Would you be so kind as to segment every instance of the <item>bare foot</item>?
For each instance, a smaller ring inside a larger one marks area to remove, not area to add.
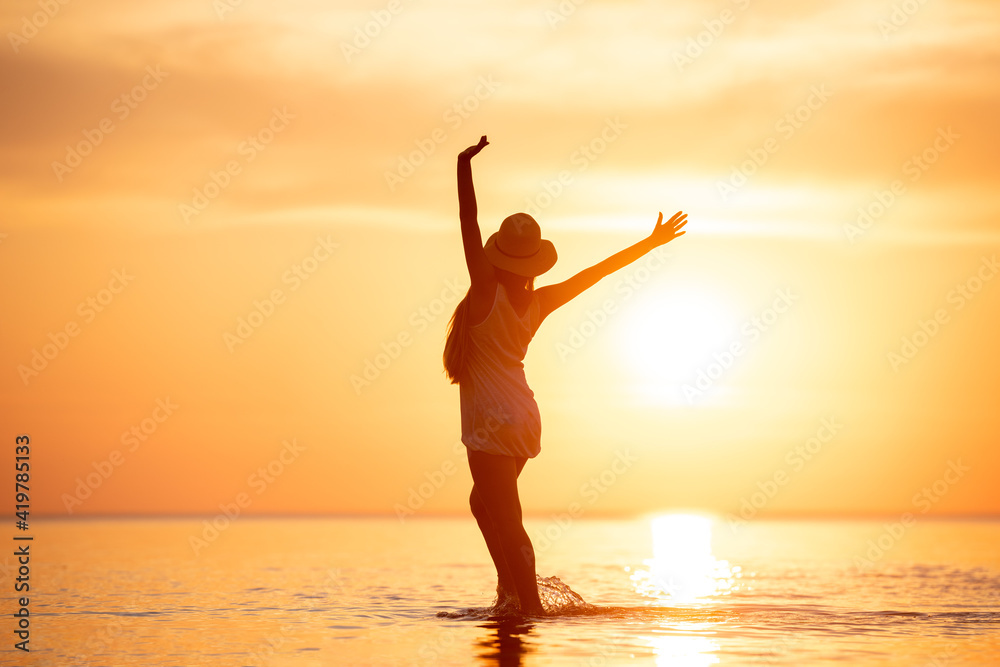
[[[520,607],[518,595],[515,590],[506,588],[498,584],[496,591],[497,593],[497,606],[499,607],[517,609]]]
[[[542,606],[533,607],[527,608],[524,605],[520,606],[520,610],[523,615],[536,617],[539,616],[545,616],[546,612]]]

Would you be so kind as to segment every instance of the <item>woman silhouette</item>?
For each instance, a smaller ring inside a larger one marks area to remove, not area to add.
[[[459,384],[463,442],[466,446],[473,483],[470,505],[498,572],[497,607],[516,607],[525,615],[544,615],[536,583],[534,551],[523,525],[517,479],[527,460],[540,453],[540,415],[531,390],[527,385],[522,364],[528,344],[547,315],[605,277],[635,261],[653,249],[681,235],[687,214],[678,212],[665,224],[661,212],[650,236],[560,283],[534,290],[534,278],[550,269],[558,258],[552,242],[542,239],[537,222],[528,214],[518,212],[506,218],[484,246],[478,222],[470,160],[489,144],[485,135],[478,143],[459,153],[457,170],[460,220],[465,255],[471,286],[451,317],[444,353],[444,368],[451,382]]]

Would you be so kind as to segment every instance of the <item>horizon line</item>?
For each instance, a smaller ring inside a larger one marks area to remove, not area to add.
[[[879,512],[871,513],[829,512],[807,513],[775,513],[744,518],[736,512],[723,513],[697,508],[677,508],[637,512],[589,512],[587,516],[571,517],[573,521],[602,520],[640,520],[654,516],[676,514],[699,514],[720,520],[736,520],[744,522],[817,520],[824,521],[899,519],[903,514],[909,514],[915,518],[935,520],[1000,520],[1000,512],[974,513],[970,512],[956,513]],[[473,518],[470,513],[418,512],[400,518],[395,512],[305,512],[241,513],[230,521],[241,518],[268,519],[394,519],[403,523],[410,520],[429,519],[460,519]],[[90,513],[75,515],[33,512],[33,520],[51,521],[161,519],[207,519],[226,515],[220,512],[210,513]],[[528,519],[548,519],[570,513],[565,508],[555,511],[524,512],[524,517]]]

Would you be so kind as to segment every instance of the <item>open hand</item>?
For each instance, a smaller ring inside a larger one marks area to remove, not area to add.
[[[481,151],[488,143],[486,135],[483,135],[478,144],[468,147],[459,154],[459,159],[465,159],[469,160]]]
[[[662,211],[659,214],[657,222],[649,238],[658,246],[666,243],[686,233],[685,231],[680,231],[686,224],[687,214],[679,211],[672,216],[668,222],[664,223]]]

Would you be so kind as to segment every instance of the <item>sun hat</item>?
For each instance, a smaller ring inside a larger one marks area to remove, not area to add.
[[[557,254],[553,243],[541,238],[540,227],[533,217],[525,213],[515,213],[502,221],[499,231],[490,236],[483,249],[488,259],[495,267],[509,271],[520,276],[535,277],[549,270],[557,261]]]

